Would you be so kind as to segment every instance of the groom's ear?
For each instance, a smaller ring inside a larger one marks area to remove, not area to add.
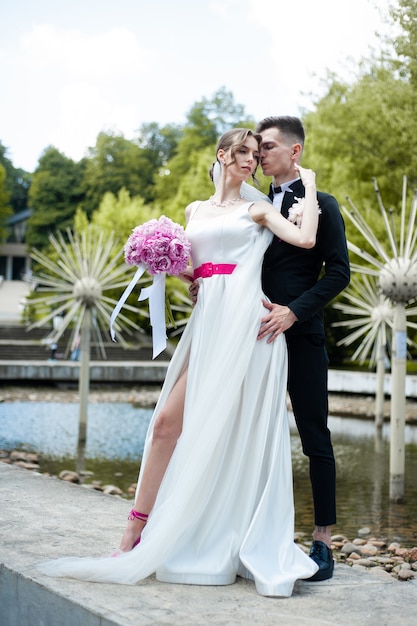
[[[292,147],[292,153],[291,158],[296,162],[300,159],[302,152],[302,145],[299,143],[295,143]]]

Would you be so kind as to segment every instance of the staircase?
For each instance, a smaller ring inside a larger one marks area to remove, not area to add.
[[[24,326],[9,326],[1,325],[0,330],[0,361],[41,361],[50,358],[51,354],[49,346],[45,341],[51,329],[39,328],[28,331]],[[120,361],[152,361],[152,346],[149,338],[144,338],[143,344],[137,341],[130,343],[126,349],[121,344],[109,341],[104,344],[105,352],[105,358],[101,353],[96,343],[92,342],[90,358],[95,361]],[[68,360],[70,355],[66,353],[68,344],[70,340],[70,331],[66,331],[59,340],[56,356],[57,361]],[[165,361],[170,360],[173,351],[168,347],[166,351],[160,354],[155,360]]]

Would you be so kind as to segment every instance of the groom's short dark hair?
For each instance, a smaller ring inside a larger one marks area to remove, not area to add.
[[[256,132],[260,133],[267,129],[275,127],[283,134],[289,136],[293,136],[302,145],[304,145],[305,137],[305,133],[302,121],[298,117],[286,116],[271,116],[265,118],[258,123],[256,127]]]

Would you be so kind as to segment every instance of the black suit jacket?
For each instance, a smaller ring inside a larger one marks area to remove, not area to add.
[[[275,237],[265,254],[263,266],[263,288],[265,293],[272,302],[289,306],[299,320],[286,332],[291,334],[324,333],[323,316],[323,308],[350,283],[350,270],[344,222],[336,199],[327,193],[317,192],[320,211],[316,245],[311,249],[302,249],[286,243]],[[291,184],[292,193],[287,190],[284,195],[281,212],[287,218],[289,209],[297,198],[305,197],[305,189],[300,179]]]

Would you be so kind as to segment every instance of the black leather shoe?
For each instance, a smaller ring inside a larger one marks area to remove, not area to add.
[[[307,580],[312,582],[325,580],[330,578],[333,576],[334,562],[331,549],[323,542],[319,541],[313,541],[309,555],[313,560],[319,566],[319,570],[311,577]]]

